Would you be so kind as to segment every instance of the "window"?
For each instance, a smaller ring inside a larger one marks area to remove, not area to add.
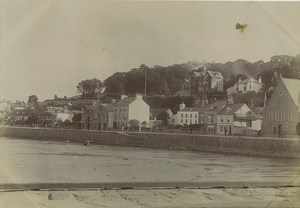
[[[124,111],[128,110],[127,109],[126,105],[125,107],[124,105]]]
[[[197,118],[197,114],[195,114],[195,118]]]
[[[181,114],[181,118],[183,118],[183,114]]]
[[[221,119],[221,122],[223,122],[223,119]]]
[[[185,123],[188,123],[187,119],[186,118]]]
[[[183,123],[183,119],[181,119],[181,123]]]
[[[282,103],[280,100],[278,107],[278,120],[281,121],[282,119],[282,112],[283,108]]]
[[[190,118],[192,118],[192,114],[190,114]]]
[[[190,124],[192,124],[192,119],[190,119]]]
[[[197,124],[197,120],[196,118],[194,123]]]
[[[187,119],[188,115],[188,114],[185,114]]]

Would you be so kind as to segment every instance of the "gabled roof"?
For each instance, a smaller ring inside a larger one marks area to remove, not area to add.
[[[298,98],[300,91],[300,80],[296,79],[293,79],[281,78],[288,91],[296,105],[298,106]]]
[[[192,73],[193,74],[198,77],[201,76],[202,76],[206,73],[207,73],[212,77],[221,78],[219,79],[224,79],[223,75],[221,75],[223,74],[217,71],[205,70],[204,70],[200,68],[201,69],[195,70],[193,70]]]
[[[219,113],[219,114],[226,115],[232,115],[243,106],[247,104],[243,103],[238,103],[236,104],[227,104]]]
[[[124,98],[113,105],[116,106],[126,106],[133,102],[138,98],[135,97],[128,97]]]
[[[212,77],[221,78],[219,79],[224,79],[223,75],[219,72],[215,71],[206,70],[208,74]]]
[[[218,111],[222,110],[225,105],[226,105],[227,101],[225,100],[216,100],[216,101],[212,103],[205,106],[204,107],[204,111]]]
[[[186,111],[184,112],[189,111],[193,111],[197,112],[205,110],[204,109],[204,107],[187,107],[182,110],[180,111]]]

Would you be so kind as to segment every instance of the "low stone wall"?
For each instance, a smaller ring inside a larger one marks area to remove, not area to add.
[[[284,157],[300,157],[300,139],[284,138],[247,137],[212,136],[208,135],[182,134],[142,132],[126,132],[104,131],[70,130],[72,129],[53,129],[31,128],[22,128],[4,127],[0,129],[0,135],[9,137],[26,138],[41,140],[49,140],[77,142],[83,143],[87,140],[93,141],[97,144],[142,147],[185,150],[202,151],[207,151],[223,153],[228,153],[261,156]]]

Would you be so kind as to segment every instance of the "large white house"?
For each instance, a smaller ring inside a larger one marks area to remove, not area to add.
[[[148,104],[143,100],[142,95],[136,95],[136,97],[125,97],[116,103],[114,105],[114,128],[117,128],[128,127],[128,122],[131,120],[137,120],[141,123],[145,120],[148,124],[149,122],[150,112],[150,108]]]
[[[184,125],[199,124],[199,112],[200,108],[198,107],[185,107],[184,103],[183,102],[180,106],[180,110],[177,113],[177,124],[180,125]]]
[[[261,91],[263,86],[263,84],[261,78],[261,77],[257,80],[253,79],[255,78],[250,78],[242,81],[241,79],[231,87],[227,89],[227,95],[229,96],[233,94],[244,93],[242,94],[253,91],[257,93]]]

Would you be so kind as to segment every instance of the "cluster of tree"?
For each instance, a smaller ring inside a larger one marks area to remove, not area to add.
[[[106,93],[134,94],[145,92],[145,79],[146,81],[146,92],[148,96],[163,95],[172,95],[177,92],[180,91],[186,78],[188,80],[190,71],[204,64],[203,63],[193,62],[189,62],[184,64],[177,64],[165,67],[159,66],[149,67],[143,64],[140,67],[132,69],[127,72],[117,72],[112,75],[102,82],[96,78],[81,81],[77,86],[77,92],[83,97],[94,97],[98,91],[104,88]],[[224,64],[218,63],[206,63],[207,69],[218,71],[222,73],[225,79],[224,89],[233,86],[233,84],[237,82],[239,78],[244,79],[251,77],[257,78],[261,77],[263,82],[266,86],[265,90],[269,89],[274,83],[272,79],[274,71],[276,70],[278,74],[281,73],[283,77],[300,79],[300,54],[294,57],[290,56],[273,56],[269,62],[258,61],[253,63],[240,59],[234,62],[228,62]]]
[[[88,79],[84,80],[79,83],[78,82],[77,89],[77,93],[78,93],[83,97],[95,97],[98,93],[102,91],[103,87],[103,82],[95,78],[92,79]]]
[[[146,93],[151,96],[158,95],[170,95],[180,90],[184,82],[184,79],[188,77],[188,73],[190,72],[191,68],[184,64],[182,65],[175,65],[167,67],[156,66],[151,68],[143,64],[140,67],[132,69],[126,73],[122,72],[118,72],[107,78],[104,82],[106,88],[105,93],[123,93],[127,94],[144,93],[145,91],[145,84],[146,86]]]

